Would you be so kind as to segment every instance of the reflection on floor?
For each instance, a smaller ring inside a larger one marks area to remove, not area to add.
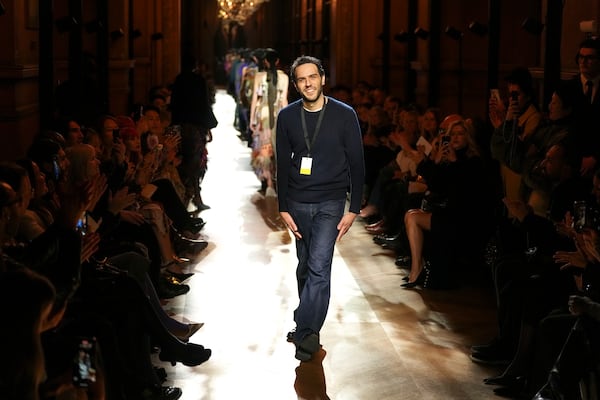
[[[482,379],[499,371],[472,363],[468,357],[470,344],[488,341],[495,332],[495,311],[489,288],[467,287],[452,291],[406,290],[400,287],[405,271],[395,267],[393,254],[374,244],[360,221],[356,222],[348,234],[336,248],[333,265],[332,296],[328,317],[321,333],[322,350],[312,362],[300,363],[294,357],[294,346],[285,340],[286,332],[293,327],[292,313],[297,303],[294,242],[278,218],[275,198],[263,197],[256,193],[260,186],[250,167],[250,149],[240,140],[232,126],[234,103],[228,95],[220,91],[214,108],[220,125],[213,131],[214,141],[209,144],[209,167],[202,189],[204,201],[212,207],[200,215],[208,222],[203,231],[211,243],[189,270],[196,273],[188,282],[192,290],[186,295],[171,300],[165,307],[180,320],[204,322],[205,326],[190,340],[213,349],[213,354],[209,362],[194,368],[161,364],[168,372],[168,384],[183,388],[183,400],[276,399],[338,400],[435,399],[481,399],[494,398],[491,388],[482,384]]]

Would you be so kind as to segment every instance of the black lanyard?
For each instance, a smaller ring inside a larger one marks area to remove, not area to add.
[[[308,151],[307,157],[310,157],[311,149],[312,145],[314,145],[315,141],[320,129],[324,114],[326,105],[326,99],[324,96],[324,100],[322,108],[319,112],[319,115],[315,129],[311,142],[309,142],[308,131],[307,132],[306,120],[303,107],[300,108],[302,126],[304,134],[305,141]]]

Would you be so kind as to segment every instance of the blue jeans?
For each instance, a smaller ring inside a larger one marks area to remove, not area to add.
[[[335,242],[339,232],[337,226],[343,216],[345,205],[345,199],[324,201],[319,203],[300,203],[288,199],[288,209],[297,226],[302,239],[296,241],[298,264],[296,273],[299,297],[299,306],[294,312],[294,318],[296,325],[295,342],[299,343],[308,335],[312,333],[319,333],[323,325],[329,307],[330,295],[331,266]]]

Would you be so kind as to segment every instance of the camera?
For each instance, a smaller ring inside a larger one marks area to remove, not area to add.
[[[450,135],[443,135],[441,139],[442,146],[447,145],[450,143],[451,139]]]
[[[165,128],[165,136],[169,136],[172,135],[174,136],[181,135],[181,126],[179,125],[172,125]]]
[[[72,381],[74,386],[82,388],[89,387],[90,384],[96,381],[95,354],[96,342],[96,338],[89,338],[81,337],[79,341],[76,353],[73,358],[73,362],[72,369],[73,367]]]
[[[584,201],[575,201],[573,204],[573,227],[577,232],[581,232],[584,228],[588,228],[596,230],[599,230],[600,226],[600,211],[598,208],[590,206]]]
[[[120,129],[113,129],[112,133],[113,137],[113,142],[116,143],[120,138]]]
[[[518,91],[511,91],[510,93],[510,97],[512,101],[518,101],[519,93]]]

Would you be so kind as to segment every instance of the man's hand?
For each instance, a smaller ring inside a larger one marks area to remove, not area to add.
[[[357,215],[357,214],[350,212],[344,215],[339,223],[338,222],[337,228],[339,232],[337,237],[336,240],[337,242],[341,241],[342,237],[346,234],[352,225]]]
[[[302,235],[301,235],[295,222],[291,216],[288,212],[280,212],[280,215],[282,219],[288,228],[298,240],[302,239]]]

